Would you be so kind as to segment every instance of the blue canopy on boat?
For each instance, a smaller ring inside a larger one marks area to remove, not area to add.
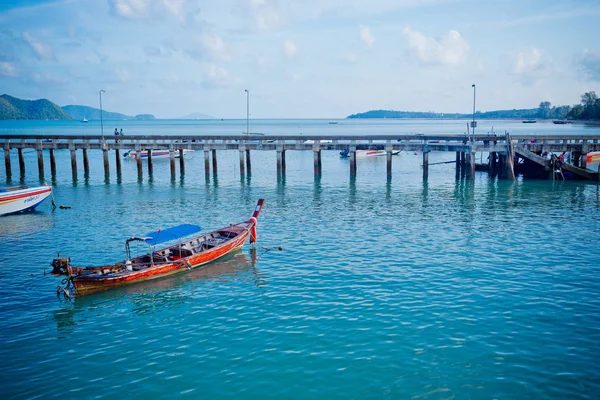
[[[165,242],[177,239],[200,232],[203,229],[199,226],[190,224],[183,224],[181,225],[165,229],[164,230],[160,229],[155,232],[151,232],[146,234],[144,240],[147,244],[154,245]]]

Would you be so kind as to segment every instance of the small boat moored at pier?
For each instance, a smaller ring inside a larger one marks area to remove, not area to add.
[[[382,156],[386,156],[387,153],[386,150],[356,150],[356,157],[359,158],[373,157]],[[349,150],[345,150],[340,152],[340,156],[344,158],[349,157]],[[392,150],[392,155],[397,155],[401,152],[398,150],[394,150],[393,152]]]
[[[66,287],[58,286],[57,290],[59,294],[63,292],[67,297],[84,295],[117,287],[167,276],[199,267],[242,248],[249,235],[251,243],[255,242],[257,237],[256,232],[257,219],[264,204],[264,199],[259,199],[251,219],[244,222],[230,225],[205,234],[184,240],[180,239],[199,233],[202,228],[195,225],[185,224],[149,233],[142,237],[132,237],[126,240],[125,248],[126,252],[126,260],[105,266],[83,267],[72,266],[69,257],[58,257],[52,261],[52,275],[66,275],[67,279],[62,281]],[[151,249],[148,253],[132,258],[130,246],[131,242],[143,242]],[[177,240],[176,244],[155,251],[156,244]]]
[[[586,163],[587,165],[596,164],[600,164],[600,151],[595,151],[597,152],[593,152],[587,153],[586,158]]]
[[[148,158],[148,151],[144,150],[137,152],[134,150],[130,150],[123,154],[123,158],[136,159],[139,157],[143,160]],[[170,158],[169,150],[152,150],[152,158],[155,159]],[[195,150],[185,149],[183,151],[184,156],[189,153]],[[179,151],[174,151],[174,158],[179,158]]]
[[[48,186],[33,187],[27,186],[18,186],[14,187],[0,188],[0,215],[31,211],[32,211],[52,194],[52,187]]]

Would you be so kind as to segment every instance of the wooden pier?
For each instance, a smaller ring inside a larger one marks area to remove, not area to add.
[[[507,133],[501,136],[477,135],[471,138],[464,135],[392,135],[326,136],[239,135],[235,136],[207,135],[168,136],[164,135],[142,136],[119,136],[117,141],[99,136],[47,135],[0,135],[0,144],[4,151],[6,179],[10,181],[13,171],[11,161],[11,150],[17,150],[20,175],[25,176],[23,149],[34,149],[37,153],[39,179],[44,179],[44,150],[48,150],[51,174],[55,177],[56,171],[55,149],[69,149],[73,179],[77,177],[77,152],[81,151],[83,158],[84,174],[89,175],[88,151],[102,151],[105,177],[110,175],[109,153],[114,152],[117,177],[121,175],[121,156],[124,151],[137,151],[137,173],[140,178],[143,174],[143,166],[139,152],[147,150],[146,162],[149,175],[153,173],[153,152],[169,150],[171,176],[176,176],[175,156],[178,152],[180,173],[185,174],[184,150],[203,151],[205,174],[216,173],[218,168],[217,155],[219,151],[232,150],[239,152],[240,175],[251,174],[251,151],[276,151],[276,176],[286,175],[286,151],[312,151],[314,156],[314,175],[322,175],[321,151],[348,151],[350,162],[349,173],[353,178],[357,173],[356,150],[386,150],[387,172],[389,178],[392,174],[393,151],[422,152],[423,179],[427,179],[429,175],[429,153],[433,151],[456,153],[455,163],[457,171],[468,177],[473,177],[476,169],[475,158],[476,153],[488,153],[490,158],[485,167],[490,174],[505,179],[515,179],[515,173],[523,173],[523,165],[545,171],[548,178],[554,178],[557,166],[555,159],[540,156],[543,154],[557,154],[568,151],[571,155],[570,163],[563,162],[558,167],[579,179],[599,181],[599,172],[586,169],[585,158],[587,153],[600,150],[600,135],[525,136],[521,135],[512,136]]]

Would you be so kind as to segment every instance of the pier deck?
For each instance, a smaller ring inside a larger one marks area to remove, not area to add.
[[[10,151],[17,148],[20,173],[24,175],[23,149],[33,149],[37,151],[40,177],[44,175],[43,150],[49,150],[51,172],[55,174],[56,168],[53,150],[70,149],[73,174],[77,174],[76,151],[82,150],[85,171],[89,173],[88,150],[103,150],[105,174],[109,174],[108,152],[114,150],[118,174],[121,166],[120,159],[123,151],[150,150],[147,161],[149,174],[152,174],[152,151],[169,150],[171,162],[171,174],[175,173],[175,153],[180,154],[180,172],[185,170],[183,149],[204,151],[206,174],[210,172],[209,158],[211,154],[213,171],[217,171],[217,151],[234,150],[240,151],[240,170],[242,174],[251,172],[250,151],[277,151],[277,174],[285,174],[285,151],[314,151],[314,174],[321,174],[321,151],[349,151],[351,176],[356,174],[356,150],[383,150],[387,152],[388,176],[391,175],[392,152],[397,151],[423,152],[423,177],[428,177],[428,153],[432,151],[445,152],[456,152],[456,168],[465,168],[467,176],[473,176],[475,170],[474,155],[478,152],[490,153],[489,172],[512,180],[512,156],[530,159],[544,168],[549,168],[549,163],[538,154],[568,152],[574,155],[573,172],[584,179],[598,180],[598,173],[585,168],[585,154],[594,151],[600,151],[600,135],[565,135],[555,136],[521,135],[511,136],[507,134],[499,136],[476,135],[471,137],[461,134],[427,135],[369,135],[353,136],[251,135],[188,135],[184,136],[150,135],[104,136],[48,135],[0,135],[0,143],[5,153],[5,168],[8,179],[12,173]],[[142,173],[142,162],[138,157],[138,174]]]

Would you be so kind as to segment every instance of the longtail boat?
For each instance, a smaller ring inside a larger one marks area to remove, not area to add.
[[[63,282],[64,286],[57,286],[58,294],[64,293],[65,297],[80,296],[121,286],[163,277],[193,269],[202,266],[241,248],[249,235],[251,244],[257,240],[256,230],[257,220],[264,203],[264,199],[259,199],[257,205],[251,218],[247,221],[227,226],[208,233],[184,240],[180,240],[174,245],[157,250],[155,246],[160,243],[169,242],[196,234],[203,229],[197,225],[185,224],[170,228],[149,233],[142,237],[130,237],[125,244],[126,260],[109,265],[86,267],[72,266],[69,257],[58,257],[51,262],[53,275],[67,275]],[[142,242],[149,246],[149,252],[131,259],[131,242]]]

